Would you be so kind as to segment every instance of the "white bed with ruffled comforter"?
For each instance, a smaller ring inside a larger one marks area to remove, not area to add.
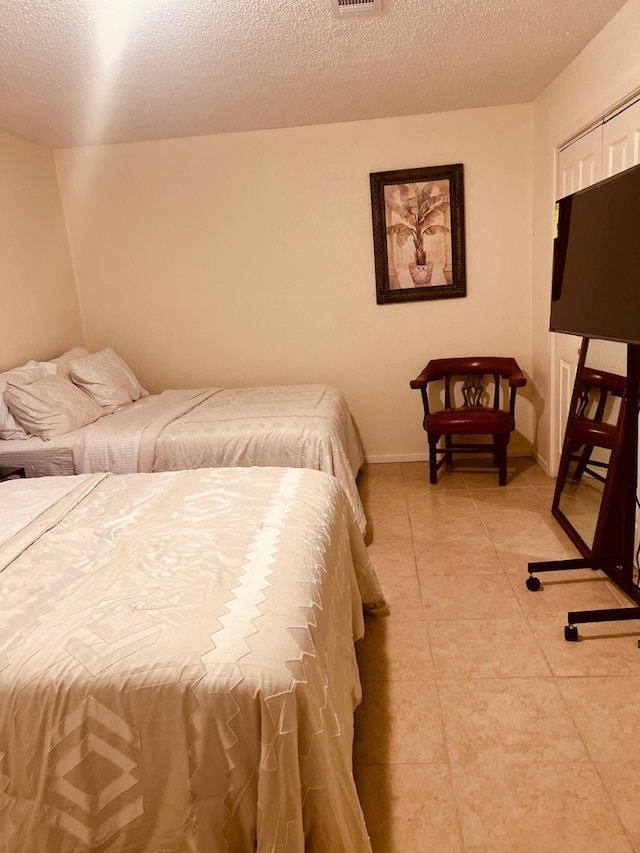
[[[111,853],[238,853],[251,850],[332,853],[364,853],[371,850],[352,775],[353,711],[361,696],[353,642],[363,634],[362,607],[381,608],[383,599],[348,500],[335,477],[301,468],[234,468],[116,476],[103,474],[10,481],[0,484],[0,847],[9,853],[104,851]]]

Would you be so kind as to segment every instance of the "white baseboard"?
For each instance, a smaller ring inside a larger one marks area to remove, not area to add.
[[[553,476],[551,473],[550,466],[547,460],[542,457],[539,453],[533,451],[532,455],[537,463],[548,476]]]
[[[365,456],[365,462],[370,465],[384,465],[401,462],[429,462],[429,452],[426,448],[424,452],[412,453],[398,453],[376,454]],[[537,457],[528,441],[519,436],[509,445],[509,457],[529,456],[533,456],[544,471],[548,471],[545,461]],[[486,453],[482,453],[477,456],[486,456]]]
[[[428,462],[428,452],[422,452],[424,453],[402,454],[376,455],[366,456],[364,461],[368,464],[379,464],[419,462]]]
[[[365,463],[370,464],[380,464],[422,462],[427,463],[429,458],[427,451],[426,453],[375,455],[367,455],[365,458]],[[508,454],[510,458],[534,456],[541,466],[546,472],[543,462],[537,458],[530,448],[516,446],[513,451]],[[475,455],[469,454],[467,458],[479,458],[486,457],[487,453]]]

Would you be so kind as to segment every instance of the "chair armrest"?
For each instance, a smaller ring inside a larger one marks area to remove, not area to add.
[[[430,367],[431,363],[429,363],[423,370],[417,378],[410,381],[410,389],[424,389],[427,385],[434,377],[430,375],[431,373]]]
[[[624,396],[627,377],[592,368],[584,367],[580,375],[580,384],[585,387],[601,389],[621,398]]]
[[[526,387],[527,381],[515,359],[508,359],[512,363],[510,375],[507,377],[510,387]]]

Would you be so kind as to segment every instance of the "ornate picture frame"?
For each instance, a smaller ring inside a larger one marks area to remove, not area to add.
[[[376,302],[381,304],[461,297],[466,296],[466,274],[464,228],[464,180],[462,163],[449,165],[370,173],[370,179],[376,283]]]

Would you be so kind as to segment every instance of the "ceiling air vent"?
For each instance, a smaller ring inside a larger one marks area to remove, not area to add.
[[[381,13],[382,0],[331,0],[332,11],[335,17],[341,18],[356,15],[376,15]]]

